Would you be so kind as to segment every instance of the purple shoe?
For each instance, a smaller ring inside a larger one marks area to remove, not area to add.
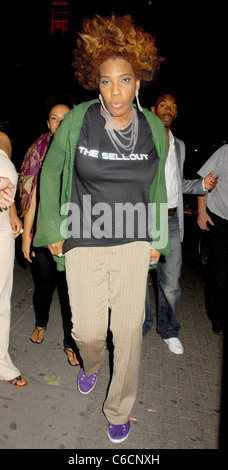
[[[87,377],[84,372],[84,369],[82,368],[79,373],[78,378],[78,387],[79,391],[83,394],[87,394],[91,392],[94,387],[95,387],[97,380],[98,371],[94,373]]]
[[[128,421],[128,422],[122,425],[114,425],[110,423],[109,422],[108,431],[108,436],[111,442],[116,443],[120,443],[126,440],[130,432],[130,421]]]

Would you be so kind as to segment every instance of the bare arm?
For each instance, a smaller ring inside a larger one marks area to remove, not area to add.
[[[15,188],[14,187],[9,178],[5,177],[0,177],[0,207],[4,209],[5,208],[10,206],[14,201],[13,195],[11,189]],[[12,148],[11,143],[9,138],[5,133],[1,132],[0,133],[0,149],[4,151],[10,159],[12,152]]]
[[[208,221],[211,225],[215,225],[214,224],[206,210],[207,196],[207,195],[203,196],[198,196],[197,201],[198,199],[198,215],[197,222],[199,226],[202,230],[206,230],[208,231],[210,230],[208,226],[207,227],[207,223]]]
[[[0,149],[4,151],[11,160],[12,150],[12,146],[9,137],[4,133],[0,131]]]
[[[31,258],[30,257],[31,237],[31,232],[34,222],[36,210],[37,202],[36,194],[37,194],[36,186],[35,186],[29,210],[28,211],[24,216],[24,232],[22,236],[22,251],[24,255],[25,259],[27,259],[27,261],[32,262]]]

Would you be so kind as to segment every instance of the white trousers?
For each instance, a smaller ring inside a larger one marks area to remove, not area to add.
[[[10,380],[21,374],[12,362],[8,352],[10,327],[11,311],[11,298],[13,282],[14,252],[15,254],[15,241],[12,237],[12,231],[9,219],[8,209],[0,211],[0,380]]]

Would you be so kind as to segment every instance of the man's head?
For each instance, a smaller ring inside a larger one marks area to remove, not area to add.
[[[173,95],[165,94],[160,96],[159,96],[157,100],[156,101],[155,106],[152,106],[151,109],[161,120],[163,123],[167,131],[169,130],[173,122],[177,116],[177,105],[175,97]]]

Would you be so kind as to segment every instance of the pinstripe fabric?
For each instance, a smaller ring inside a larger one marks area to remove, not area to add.
[[[109,308],[111,309],[110,322],[110,329],[113,335],[114,353],[114,363],[112,380],[104,407],[104,412],[109,422],[113,424],[124,424],[129,419],[129,415],[137,394],[138,376],[142,336],[142,327],[144,320],[144,312],[146,289],[146,284],[150,254],[150,247],[148,242],[135,242],[132,243],[108,247],[81,247],[70,250],[65,256],[67,281],[72,312],[72,319],[73,327],[72,334],[79,348],[85,372],[87,376],[100,368],[106,356],[106,340],[109,318]]]

